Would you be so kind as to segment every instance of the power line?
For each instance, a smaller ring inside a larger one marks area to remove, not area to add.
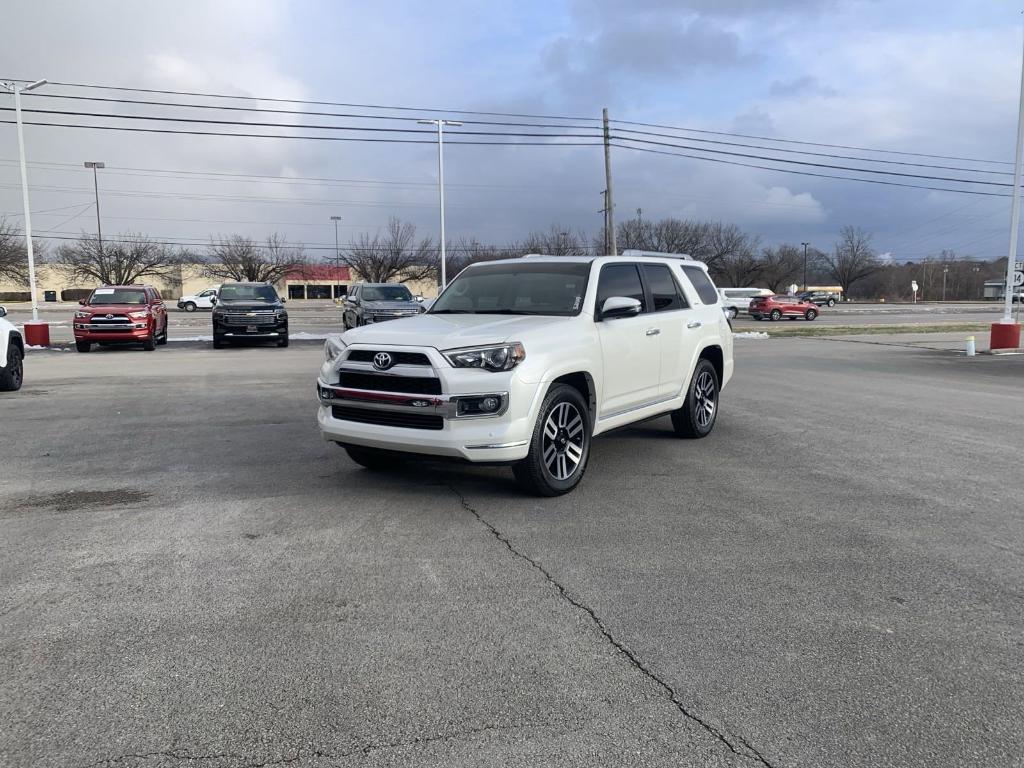
[[[680,157],[717,163],[806,176],[876,184],[880,185],[919,189],[994,197],[1009,197],[1009,195],[993,192],[986,192],[978,190],[965,190],[897,182],[878,179],[863,179],[806,171],[784,168],[780,168],[731,160],[654,149],[620,144],[612,144],[616,147],[641,152]]]

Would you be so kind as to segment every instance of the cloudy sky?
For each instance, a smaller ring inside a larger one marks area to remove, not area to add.
[[[357,119],[217,111],[55,99],[60,94],[435,118],[437,108],[575,117],[562,132],[590,134],[605,105],[614,119],[762,137],[670,132],[671,138],[631,135],[657,141],[736,152],[803,161],[1007,183],[1012,158],[1020,71],[1021,23],[1019,8],[1005,2],[788,0],[556,0],[358,3],[308,0],[176,0],[172,2],[8,0],[0,77],[414,108],[394,111],[162,96],[50,86],[24,101],[31,108],[308,124],[417,125]],[[106,162],[100,182],[104,234],[142,231],[167,240],[202,242],[212,234],[237,232],[259,238],[275,230],[315,248],[334,246],[332,215],[342,216],[341,243],[396,216],[413,221],[426,235],[436,235],[436,151],[433,145],[182,135],[31,126],[26,127],[35,229],[65,235],[95,230],[91,174],[80,166],[86,159]],[[988,259],[1006,251],[1009,199],[844,181],[615,148],[612,153],[618,218],[673,216],[733,221],[770,243],[807,241],[828,248],[842,225],[856,224],[872,232],[877,250],[913,260],[946,248]],[[450,146],[446,148],[449,235],[502,244],[551,225],[597,232],[604,175],[602,148],[595,146]],[[15,131],[0,123],[0,215],[17,216],[21,208]],[[1005,188],[790,165],[804,171],[1004,194]],[[235,131],[244,129],[27,113],[26,120]],[[770,138],[997,161],[982,163],[777,143]],[[979,173],[822,157],[829,154],[983,170]],[[339,135],[314,129],[262,128],[259,132]],[[761,160],[704,152],[701,156],[765,165]],[[774,154],[777,148],[815,151],[820,155]],[[699,144],[700,137],[733,143]]]

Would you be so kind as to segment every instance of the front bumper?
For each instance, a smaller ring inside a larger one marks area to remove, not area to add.
[[[73,335],[76,341],[103,342],[126,342],[143,341],[150,336],[149,322],[144,321],[102,325],[76,321],[73,325]]]
[[[213,333],[217,336],[221,336],[229,338],[275,338],[288,333],[288,324],[286,322],[278,324],[232,325],[214,322]]]

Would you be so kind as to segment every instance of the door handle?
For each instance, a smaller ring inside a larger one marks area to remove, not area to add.
[[[702,326],[702,323],[699,321],[692,321],[687,324],[687,328],[689,329],[693,329],[698,328]]]
[[[654,336],[660,334],[660,329],[656,328],[651,328],[646,331],[646,335],[649,336]]]

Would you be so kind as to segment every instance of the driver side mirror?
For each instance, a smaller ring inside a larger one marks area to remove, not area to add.
[[[86,299],[83,298],[78,300],[78,304],[84,306],[86,305]]]
[[[217,296],[211,296],[210,299],[211,305],[215,305],[219,302]]]
[[[282,297],[280,297],[280,300],[281,304],[287,303],[286,302],[286,298]]]
[[[607,298],[601,308],[601,320],[632,316],[640,314],[642,307],[641,302],[633,298],[617,296]]]

